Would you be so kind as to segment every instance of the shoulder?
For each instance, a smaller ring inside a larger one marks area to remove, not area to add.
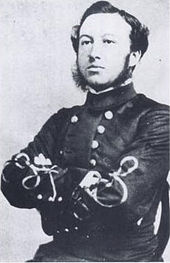
[[[135,109],[140,111],[139,126],[141,128],[147,127],[147,130],[153,130],[158,133],[166,132],[168,135],[169,137],[169,126],[170,108],[168,105],[160,103],[156,101],[149,98],[142,94],[139,94],[136,96]]]
[[[169,106],[164,104],[162,104],[147,97],[143,94],[138,94],[134,97],[119,109],[118,112],[124,125],[126,125],[129,123],[133,123],[135,127],[142,125],[145,123],[151,123],[155,122],[155,124],[163,121],[164,122],[168,125],[169,119]]]
[[[147,119],[149,118],[156,122],[160,119],[162,119],[166,120],[167,123],[169,120],[170,107],[168,105],[160,103],[142,94],[137,94],[137,95],[133,100],[133,114],[135,114],[137,115],[139,119]]]
[[[137,97],[138,95],[137,107],[143,107],[144,115],[146,114],[147,115],[151,114],[152,115],[166,116],[169,120],[170,107],[168,105],[161,103],[158,102],[150,98],[149,98],[142,94],[138,94]]]
[[[164,111],[168,113],[169,113],[170,107],[168,105],[160,103],[150,98],[149,98],[143,94],[137,94],[137,95],[134,99],[133,103],[136,109],[143,111],[147,111],[145,112],[151,111],[155,111],[159,110]]]
[[[169,106],[162,104],[151,99],[142,94],[137,94],[134,98],[127,102],[118,113],[118,117],[121,124],[124,129],[126,129],[130,127],[132,127],[133,131],[134,131],[140,134],[143,133],[148,133],[150,134],[154,132],[154,133],[160,135],[158,134],[166,133],[167,139],[169,136]]]

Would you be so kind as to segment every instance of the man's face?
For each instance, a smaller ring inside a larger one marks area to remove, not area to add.
[[[130,44],[131,44],[129,36],[131,31],[130,25],[126,23],[122,17],[118,14],[105,14],[96,14],[88,16],[82,25],[80,31],[79,41],[78,58],[78,66],[81,73],[84,77],[88,84],[97,90],[101,90],[112,85],[116,79],[120,76],[125,69],[125,65],[127,62],[128,55],[130,54]]]

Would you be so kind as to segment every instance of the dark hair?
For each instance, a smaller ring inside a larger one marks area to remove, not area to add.
[[[126,22],[130,25],[132,29],[129,38],[130,36],[131,44],[131,51],[141,51],[141,57],[143,56],[146,51],[148,47],[148,38],[149,32],[148,28],[144,25],[142,25],[140,21],[132,15],[126,12],[115,7],[108,2],[106,1],[98,1],[90,6],[85,12],[82,17],[80,23],[80,25],[74,26],[73,29],[71,37],[73,47],[76,53],[78,52],[79,36],[80,29],[83,23],[87,17],[93,14],[104,13],[109,13],[114,14],[112,13],[117,13],[122,17],[123,17]]]

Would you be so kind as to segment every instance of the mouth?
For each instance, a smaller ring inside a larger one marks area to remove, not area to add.
[[[88,69],[104,69],[104,67],[97,65],[91,65],[86,68]]]

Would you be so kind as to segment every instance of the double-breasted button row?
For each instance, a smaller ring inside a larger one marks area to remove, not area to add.
[[[109,110],[105,112],[104,115],[107,120],[111,120],[113,117],[113,112]],[[103,134],[105,131],[105,127],[103,125],[99,125],[97,128],[97,133],[99,134]],[[93,140],[92,143],[91,148],[93,149],[97,149],[99,146],[99,142],[97,140]],[[97,163],[97,161],[96,160],[92,158],[89,162],[92,167],[95,167]]]
[[[113,118],[113,112],[109,110],[105,111],[104,115],[105,119],[110,120]],[[105,131],[105,127],[102,125],[98,125],[97,129],[97,133],[99,134],[103,134]],[[91,146],[92,149],[94,150],[98,148],[99,146],[99,142],[97,140],[93,140]],[[77,115],[73,115],[71,118],[71,123],[73,124],[78,122],[79,120],[78,116]],[[96,160],[92,158],[89,162],[92,167],[95,167],[96,165]],[[60,152],[61,156],[63,153],[62,149]]]

